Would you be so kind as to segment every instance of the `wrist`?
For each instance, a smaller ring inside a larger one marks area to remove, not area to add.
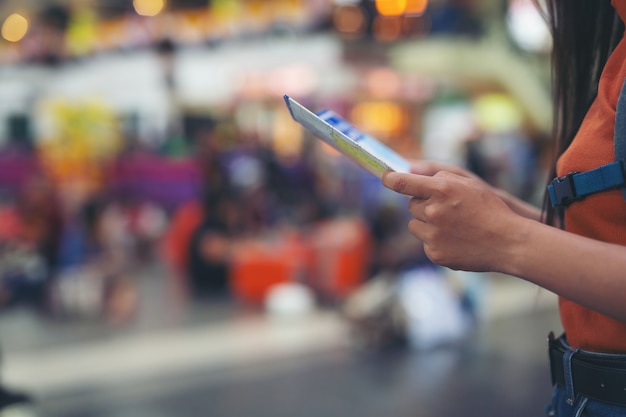
[[[519,215],[529,219],[537,221],[541,221],[541,209],[527,202],[520,199],[506,191],[501,189],[497,189],[496,193],[507,205],[512,211]]]
[[[532,220],[521,216],[517,216],[516,220],[512,223],[504,241],[500,248],[497,258],[497,271],[508,275],[519,276],[523,276],[525,266],[530,262],[528,250],[533,246],[532,237],[534,228],[542,224]]]

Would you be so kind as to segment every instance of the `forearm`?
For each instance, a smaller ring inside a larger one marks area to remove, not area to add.
[[[523,278],[577,303],[626,323],[626,247],[607,243],[583,237],[536,222],[524,221],[521,235],[509,249],[509,256],[503,257],[504,262],[499,269],[503,272]]]

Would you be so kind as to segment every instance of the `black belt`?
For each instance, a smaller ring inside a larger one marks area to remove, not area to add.
[[[571,367],[574,391],[575,395],[582,395],[591,399],[619,406],[626,406],[626,355],[608,355],[601,357],[584,352],[576,352],[571,359]],[[549,341],[549,354],[552,379],[553,384],[557,384],[566,387],[564,371],[563,357],[567,349],[559,339],[554,339],[551,334]]]

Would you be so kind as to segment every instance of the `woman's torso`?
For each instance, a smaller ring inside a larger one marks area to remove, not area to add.
[[[626,39],[622,39],[605,66],[600,82],[597,96],[589,110],[573,142],[560,159],[558,165],[558,176],[576,171],[583,172],[614,161],[613,143],[615,111],[622,85],[626,77]],[[570,232],[595,239],[626,246],[626,202],[619,189],[595,194],[571,205],[565,210],[565,228]],[[626,352],[626,323],[617,321],[561,297],[559,304],[562,322],[571,345],[584,350],[607,352]],[[614,5],[622,17],[626,16],[626,0],[613,0]],[[602,274],[602,267],[598,266],[597,274]]]

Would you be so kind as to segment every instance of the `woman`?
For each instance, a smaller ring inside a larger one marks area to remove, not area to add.
[[[384,173],[383,185],[410,196],[409,210],[413,218],[409,223],[410,232],[423,242],[426,254],[436,263],[455,269],[478,271],[496,271],[520,277],[554,292],[560,296],[559,306],[565,335],[550,343],[551,368],[555,386],[550,415],[562,416],[595,415],[626,415],[626,201],[618,188],[593,194],[565,206],[563,215],[550,208],[544,221],[540,211],[488,185],[464,170],[435,163],[417,162],[412,168],[412,174]],[[559,177],[575,171],[585,172],[614,161],[613,136],[617,104],[626,74],[626,39],[622,39],[626,14],[626,0],[549,0],[547,9],[554,42],[553,54],[555,135],[558,140],[558,161],[555,171]]]

